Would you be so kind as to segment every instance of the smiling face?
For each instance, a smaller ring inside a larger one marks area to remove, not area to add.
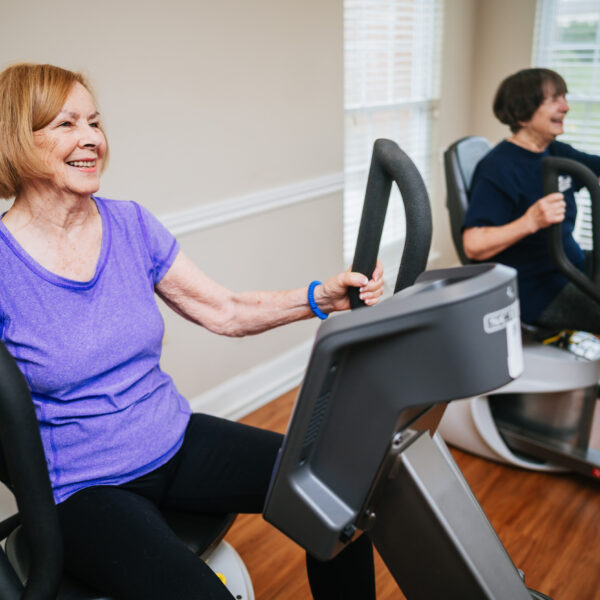
[[[554,88],[549,88],[546,93],[544,100],[528,121],[521,123],[523,132],[547,144],[553,141],[556,137],[564,132],[563,122],[569,109],[568,103],[564,94],[556,94]]]
[[[33,133],[35,145],[52,175],[50,185],[57,191],[86,197],[96,192],[100,185],[100,177],[107,146],[105,137],[100,127],[100,118],[93,99],[89,91],[79,83],[75,82],[60,112],[49,124]]]

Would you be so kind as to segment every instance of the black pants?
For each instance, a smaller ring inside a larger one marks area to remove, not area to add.
[[[57,507],[64,540],[65,569],[103,593],[125,600],[192,599],[229,600],[233,598],[207,565],[191,552],[170,529],[159,512],[159,507],[214,513],[261,513],[275,459],[282,440],[282,435],[205,415],[193,414],[182,447],[168,463],[151,473],[121,486],[96,486],[79,491]],[[375,598],[373,559],[370,541],[364,534],[330,562],[321,562],[307,555],[307,568],[313,597],[319,600],[367,600]]]

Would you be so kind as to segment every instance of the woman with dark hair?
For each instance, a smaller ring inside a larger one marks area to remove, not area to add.
[[[585,267],[584,253],[572,236],[577,210],[574,193],[582,185],[568,176],[560,176],[558,193],[544,195],[541,166],[544,156],[559,156],[579,161],[600,175],[600,156],[583,153],[555,139],[563,132],[563,123],[569,109],[566,83],[558,73],[547,69],[534,68],[520,71],[506,78],[498,88],[493,105],[494,115],[511,129],[512,135],[498,144],[477,165],[472,181],[469,205],[463,226],[463,244],[465,253],[471,260],[503,263],[517,269],[522,318],[524,322],[554,329],[577,329],[600,333],[600,307],[566,279],[554,266],[548,253],[545,228],[556,223],[562,223],[563,244],[568,258],[583,271]]]
[[[17,64],[0,73],[0,197],[15,200],[0,220],[0,338],[19,366],[31,389],[63,539],[65,569],[103,594],[122,599],[230,600],[234,598],[212,570],[185,546],[164,521],[160,508],[208,513],[261,512],[282,437],[276,433],[201,414],[191,414],[190,406],[159,366],[164,326],[156,301],[157,294],[180,315],[214,333],[230,336],[253,335],[285,324],[349,308],[348,289],[357,286],[365,303],[376,304],[384,288],[380,264],[373,279],[348,271],[294,290],[233,293],[208,277],[181,250],[177,239],[150,213],[137,203],[100,198],[97,194],[108,148],[96,102],[83,76],[52,65]],[[365,534],[349,544],[334,560],[323,563],[307,555],[308,576],[314,597],[323,600],[339,597],[361,600],[375,598],[372,547]],[[0,448],[0,480],[10,483]]]

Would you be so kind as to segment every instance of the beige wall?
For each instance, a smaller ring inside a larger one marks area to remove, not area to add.
[[[217,2],[186,0],[104,0],[91,6],[70,0],[0,0],[0,68],[19,60],[50,62],[85,71],[95,86],[111,143],[112,159],[101,189],[108,196],[138,200],[158,216],[343,171],[343,113],[342,0],[224,0]],[[438,266],[455,263],[447,221],[441,156],[444,149],[461,136],[478,133],[496,140],[503,136],[489,109],[495,85],[508,73],[529,64],[535,0],[446,0],[441,91],[435,136],[433,181],[430,190],[434,216],[434,249],[439,253]],[[334,194],[181,236],[182,247],[212,276],[235,289],[291,287],[322,278],[341,267],[342,194]],[[167,339],[163,364],[186,396],[193,397],[277,356],[312,336],[316,322],[304,322],[261,336],[238,340],[217,338],[172,315],[167,315]],[[0,513],[7,515],[15,510],[6,492],[0,487]]]
[[[506,137],[509,132],[508,128],[497,121],[493,116],[491,107],[496,90],[501,80],[512,73],[531,66],[533,37],[534,31],[536,0],[478,0],[474,47],[476,51],[473,55],[473,100],[470,125],[473,133],[487,137],[495,143]]]
[[[440,100],[433,159],[435,167],[432,171],[431,199],[434,217],[434,232],[433,247],[440,255],[436,266],[447,266],[458,263],[451,239],[445,202],[445,187],[442,156],[445,149],[453,142],[467,135],[483,135],[495,143],[508,135],[508,129],[499,123],[493,115],[491,106],[496,89],[501,80],[512,72],[531,66],[536,0],[446,0],[445,5]]]
[[[218,2],[183,0],[103,0],[91,9],[71,0],[1,2],[0,67],[18,60],[52,62],[86,72],[95,86],[111,144],[112,159],[100,192],[112,197],[138,200],[159,216],[222,202],[244,195],[342,172],[343,166],[343,0],[225,0]],[[430,192],[433,207],[435,267],[456,263],[446,215],[442,154],[447,145],[466,134],[482,134],[497,142],[505,132],[494,120],[490,106],[495,87],[505,75],[530,63],[535,0],[446,0],[442,55],[442,77],[433,151],[434,168]],[[298,204],[179,236],[183,247],[210,275],[234,289],[279,288],[303,285],[314,278],[323,278],[341,267],[342,194],[338,192]],[[240,373],[275,357],[312,336],[317,323],[307,322],[244,340],[219,339],[165,312],[168,326],[163,365],[188,397],[196,396]]]
[[[191,238],[182,238],[183,249],[199,264],[209,264],[212,273],[218,275],[221,282],[235,290],[256,289],[284,289],[308,284],[313,278],[323,280],[338,269],[342,244],[341,225],[341,204],[338,194],[324,198],[245,219],[224,227],[216,227]],[[189,398],[224,382],[229,378],[271,359],[312,337],[318,324],[316,319],[291,325],[257,336],[235,339],[219,337],[193,326],[169,312],[164,311],[167,322],[167,343],[162,364],[164,369],[173,375],[179,387]],[[224,238],[236,249],[214,251],[224,247]]]
[[[217,2],[186,0],[104,0],[89,7],[73,0],[2,2],[0,25],[0,68],[20,60],[54,63],[87,73],[95,89],[111,146],[111,161],[99,192],[110,197],[139,201],[160,217],[184,211],[343,172],[343,33],[342,0],[224,0]],[[182,246],[210,276],[237,290],[304,286],[314,278],[325,278],[342,267],[341,248],[342,208],[340,191],[283,208],[180,236]],[[191,398],[241,372],[272,358],[312,336],[317,323],[307,322],[247,340],[219,339],[169,313],[163,367],[173,375],[183,394]]]
[[[473,82],[474,33],[476,26],[477,0],[446,0],[445,4],[441,64],[440,100],[434,128],[432,180],[430,190],[433,218],[433,249],[439,256],[435,266],[442,267],[454,264],[457,260],[452,244],[445,201],[445,185],[443,167],[443,152],[452,142],[469,133]]]
[[[342,0],[296,2],[292,0],[224,0],[217,2],[186,0],[102,0],[90,8],[72,0],[21,0],[14,2],[3,0],[0,15],[0,65],[22,60],[54,63],[88,73],[95,88],[112,147],[112,162],[104,178],[101,192],[112,196],[137,199],[159,214],[336,171],[342,168],[341,144],[343,123],[339,110],[342,99]]]

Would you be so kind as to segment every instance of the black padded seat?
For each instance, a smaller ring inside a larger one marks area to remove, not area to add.
[[[204,559],[211,553],[222,540],[237,516],[233,513],[212,515],[168,510],[163,510],[162,513],[170,527],[192,552]]]
[[[543,343],[547,340],[556,336],[560,333],[560,330],[550,329],[535,325],[527,324],[521,321],[521,330],[522,340],[525,342],[539,342]]]
[[[473,262],[465,255],[462,243],[462,227],[468,206],[470,189],[474,172],[478,163],[492,147],[491,143],[484,137],[476,136],[469,136],[459,140],[451,145],[444,153],[444,159],[447,195],[447,206],[449,213],[452,237],[456,251],[462,264],[469,264]]]

